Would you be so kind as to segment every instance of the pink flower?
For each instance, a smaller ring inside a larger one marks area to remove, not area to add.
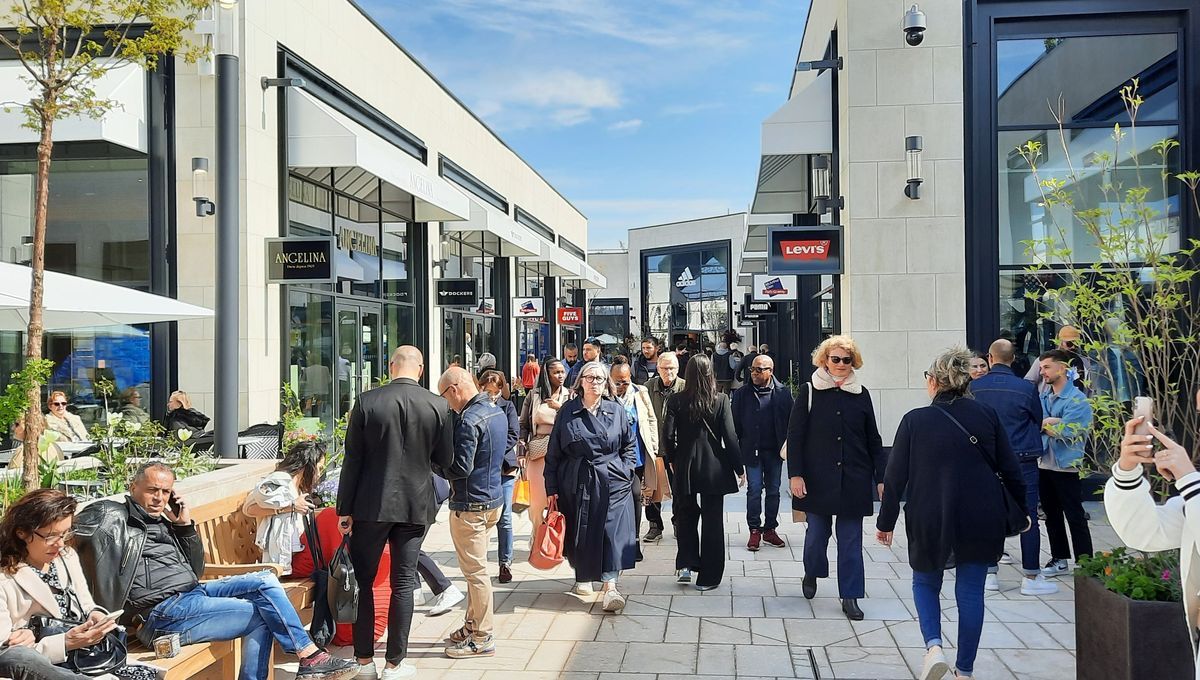
[[[1162,572],[1162,580],[1170,580],[1172,574],[1171,570],[1167,569]]]

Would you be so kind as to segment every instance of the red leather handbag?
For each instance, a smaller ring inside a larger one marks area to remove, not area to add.
[[[529,561],[530,565],[539,570],[551,570],[562,564],[566,537],[566,527],[565,516],[557,510],[557,498],[551,498],[549,502],[544,521],[537,530],[530,553]]]

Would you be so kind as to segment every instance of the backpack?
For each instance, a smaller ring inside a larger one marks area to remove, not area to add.
[[[739,351],[730,352],[728,359],[730,367],[736,377],[741,367],[744,354]]]

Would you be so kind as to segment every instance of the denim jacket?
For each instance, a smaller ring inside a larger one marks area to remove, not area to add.
[[[509,423],[505,411],[491,402],[487,394],[481,393],[468,402],[456,420],[454,435],[454,457],[444,476],[452,483],[448,506],[451,511],[483,511],[500,507],[503,503],[501,471],[507,446]]]
[[[988,374],[973,381],[970,387],[971,392],[978,401],[992,407],[997,413],[1010,441],[1013,450],[1019,460],[1040,457],[1046,448],[1040,433],[1043,416],[1043,407],[1036,388],[1029,382],[1016,376],[1010,367],[1002,364],[994,364]]]
[[[1093,416],[1092,409],[1084,393],[1069,381],[1062,393],[1057,396],[1051,388],[1040,394],[1044,418],[1058,418],[1062,421],[1054,428],[1054,433],[1043,435],[1045,450],[1052,455],[1057,466],[1067,469],[1083,458]]]

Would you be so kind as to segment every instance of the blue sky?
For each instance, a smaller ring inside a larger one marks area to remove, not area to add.
[[[589,248],[616,247],[628,228],[745,210],[753,194],[758,166],[760,122],[785,101],[809,3],[798,0],[641,0],[359,0],[363,8],[590,219]]]

